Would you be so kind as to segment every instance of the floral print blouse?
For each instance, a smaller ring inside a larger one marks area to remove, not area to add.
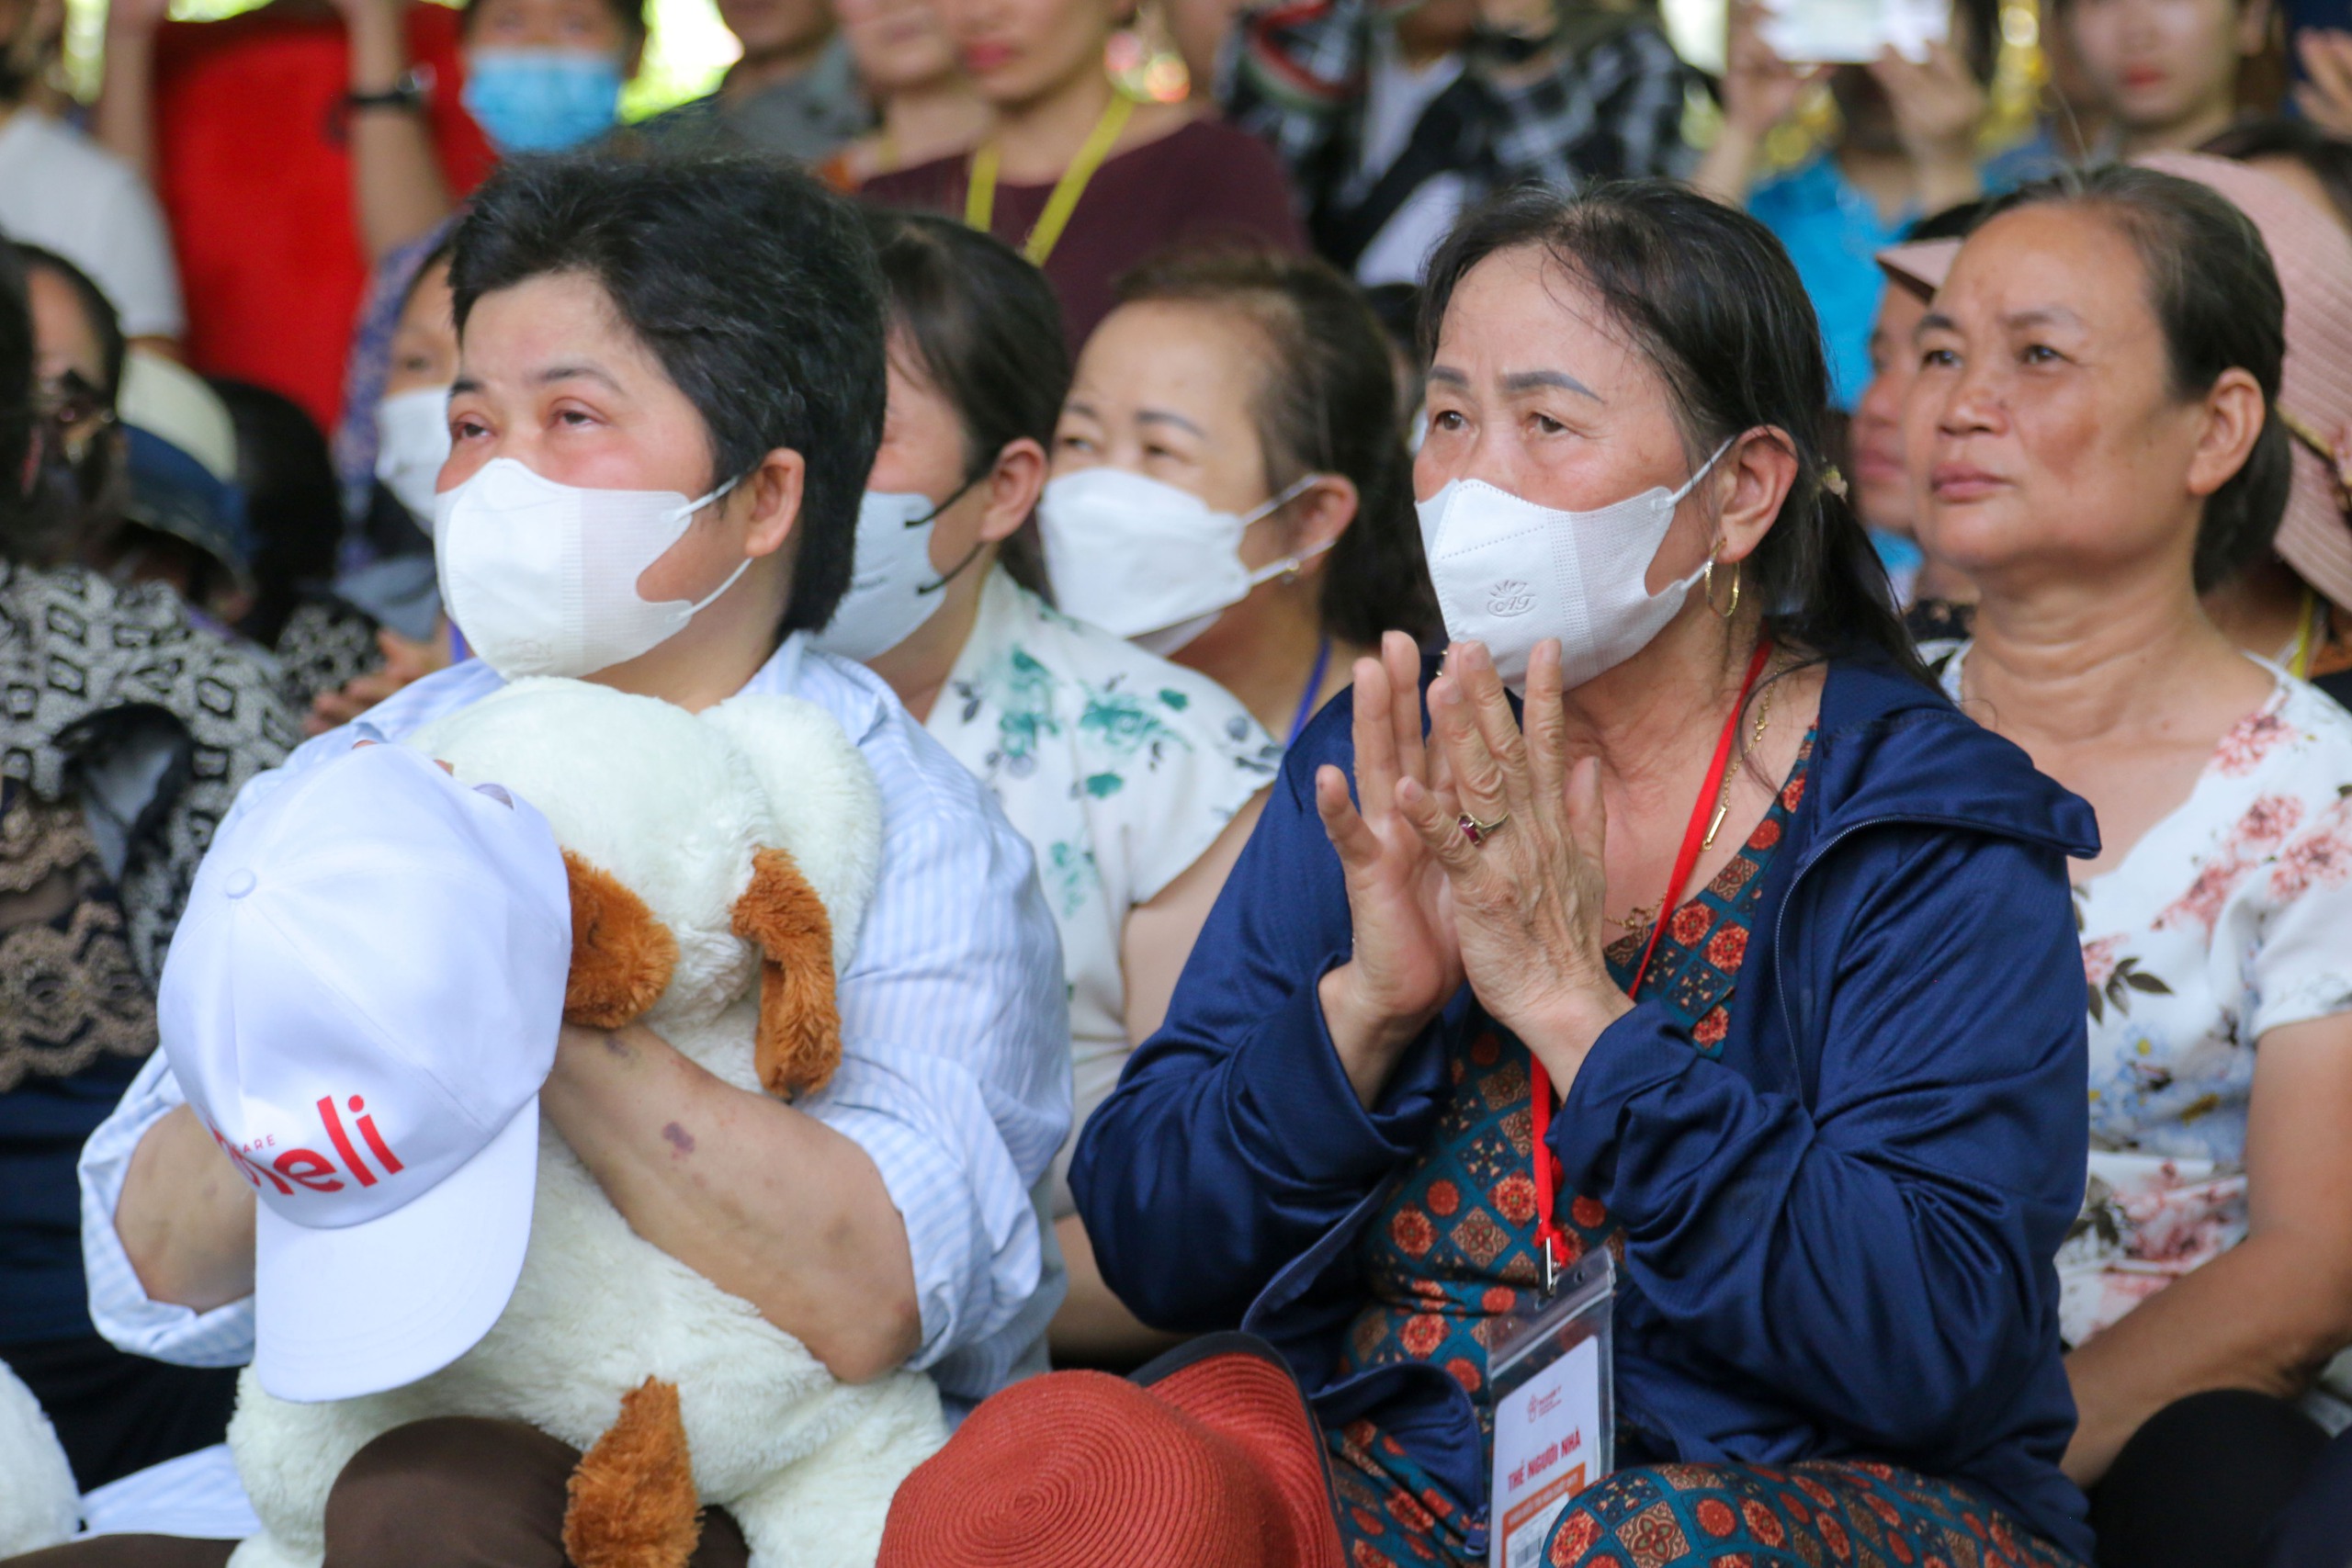
[[[925,728],[991,788],[1011,822],[1032,844],[1046,898],[1060,931],[1069,1000],[1077,1117],[1055,1167],[1055,1216],[1073,1213],[1066,1175],[1077,1131],[1114,1086],[1128,1053],[1120,942],[1128,911],[1151,900],[1205,852],[1228,822],[1277,773],[1282,749],[1239,702],[1210,679],[1056,611],[998,569],[984,585],[976,625],[926,722]]]
[[[2271,698],[2224,735],[2184,803],[2149,829],[2120,863],[2073,889],[2083,949],[2089,1033],[2091,1156],[2084,1211],[2060,1256],[2062,1335],[2079,1346],[2169,1283],[2241,1241],[2248,1231],[2244,1144],[2257,1042],[2270,1030],[2352,1010],[2352,716],[2311,686],[2262,661],[2277,679]],[[1956,700],[1967,644],[1954,647],[1939,674]]]

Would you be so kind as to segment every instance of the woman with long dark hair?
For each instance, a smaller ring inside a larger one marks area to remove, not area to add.
[[[1453,645],[1433,662],[1395,635],[1296,745],[1156,1035],[1080,1138],[1072,1181],[1106,1280],[1147,1323],[1183,1330],[1245,1327],[1279,1346],[1323,1416],[1349,1561],[1483,1562],[1498,1530],[1513,1562],[1698,1564],[1730,1557],[2074,1563],[2088,1552],[2080,1496],[2058,1468],[2074,1421],[2057,1339],[2054,1254],[2079,1200],[2084,1019],[2064,862],[2096,846],[2091,813],[1925,682],[1829,460],[1828,379],[1815,319],[1786,256],[1755,220],[1675,186],[1634,184],[1568,197],[1521,192],[1464,221],[1430,265],[1429,431],[1414,476],[1431,575]],[[1605,1249],[1615,1258],[1615,1470],[1568,1501],[1513,1517],[1492,1498],[1495,1348],[1545,1305],[1552,1274]]]

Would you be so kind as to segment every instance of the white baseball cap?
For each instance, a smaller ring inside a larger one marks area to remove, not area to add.
[[[288,1401],[329,1401],[401,1386],[445,1366],[477,1343],[502,1314],[520,1274],[533,1214],[540,1089],[554,1060],[571,953],[568,879],[552,831],[538,812],[493,786],[468,789],[426,758],[394,745],[364,746],[285,780],[218,838],[201,865],[167,959],[157,998],[162,1044],[190,1104],[257,1195],[255,1369],[264,1389]]]

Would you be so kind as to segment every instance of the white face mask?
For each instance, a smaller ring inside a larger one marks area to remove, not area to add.
[[[546,479],[513,458],[495,458],[459,486],[435,497],[435,555],[443,601],[454,624],[477,654],[507,680],[535,675],[582,677],[636,658],[672,637],[737,581],[751,564],[747,557],[713,592],[698,602],[648,603],[638,595],[638,581],[687,531],[695,513],[733,489],[733,479],[696,501],[675,492],[574,488]]]
[[[379,446],[374,474],[422,525],[430,525],[435,513],[435,481],[452,449],[447,413],[450,387],[441,386],[416,389],[386,398],[378,406],[377,422]]]
[[[1046,568],[1061,608],[1166,657],[1196,637],[1258,584],[1297,568],[1307,556],[1286,557],[1252,571],[1242,564],[1238,552],[1245,528],[1307,490],[1318,476],[1307,475],[1246,515],[1215,512],[1201,498],[1172,485],[1120,468],[1101,466],[1051,479],[1041,497],[1038,514]]]
[[[1417,507],[1430,570],[1450,638],[1484,642],[1504,681],[1521,690],[1534,646],[1547,637],[1561,641],[1563,684],[1571,690],[1638,653],[1680,609],[1704,569],[1651,595],[1645,581],[1680,502],[1730,446],[1727,441],[1677,491],[1657,487],[1604,508],[1583,513],[1548,509],[1478,480],[1453,480]]]
[[[971,488],[968,484],[937,505],[921,494],[866,491],[862,498],[855,546],[853,581],[825,628],[812,637],[812,645],[840,657],[864,662],[893,649],[925,624],[944,602],[940,592],[978,555],[978,544],[961,564],[943,576],[931,569],[930,547],[937,517]]]

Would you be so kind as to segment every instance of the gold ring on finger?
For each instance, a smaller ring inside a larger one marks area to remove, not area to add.
[[[1458,815],[1457,823],[1463,834],[1475,848],[1481,848],[1487,838],[1508,823],[1510,817],[1508,810],[1490,821],[1482,821],[1465,810]]]

